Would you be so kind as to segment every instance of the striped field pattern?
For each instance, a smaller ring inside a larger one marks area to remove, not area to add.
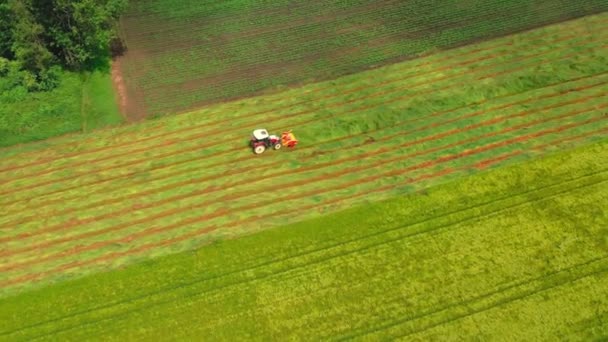
[[[7,294],[25,288],[120,266],[154,256],[190,249],[223,238],[229,238],[318,216],[325,213],[418,190],[488,168],[498,166],[602,139],[608,132],[608,14],[602,14],[440,53],[435,55],[277,94],[209,107],[196,112],[82,136],[70,136],[22,147],[25,152],[16,153],[14,149],[0,150],[0,244],[0,293]],[[293,151],[270,151],[254,157],[246,144],[251,130],[262,127],[274,133],[291,128],[302,143]]]

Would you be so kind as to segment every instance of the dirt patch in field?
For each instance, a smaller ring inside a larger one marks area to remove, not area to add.
[[[115,92],[116,92],[116,100],[117,100],[120,113],[122,114],[125,120],[128,120],[126,115],[127,111],[127,101],[125,84],[122,75],[120,68],[121,60],[117,59],[112,62],[111,69],[111,76]]]
[[[127,123],[137,122],[142,120],[146,117],[144,108],[138,102],[137,96],[134,93],[132,87],[129,87],[126,81],[123,73],[123,69],[126,57],[121,56],[114,59],[111,66],[111,74],[114,91],[115,91],[119,109],[121,114]]]

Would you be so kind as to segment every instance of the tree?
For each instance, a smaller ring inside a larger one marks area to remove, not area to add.
[[[31,2],[24,0],[9,0],[8,5],[12,19],[9,23],[11,26],[10,50],[14,59],[21,64],[21,67],[36,74],[46,71],[50,65],[54,62],[54,55],[47,49],[44,37],[45,29],[36,19],[32,13],[31,8]]]
[[[117,21],[121,13],[126,9],[127,0],[0,0],[0,58],[4,58],[5,66],[10,60],[12,71],[16,66],[27,73],[12,73],[15,79],[22,79],[25,86],[31,90],[39,90],[50,89],[57,83],[58,67],[62,66],[77,71],[94,68],[101,61],[109,57],[111,43],[117,36],[116,31]]]
[[[48,46],[51,51],[62,60],[65,66],[76,69],[88,68],[100,58],[108,55],[110,43],[116,36],[116,24],[117,20],[127,4],[126,0],[34,0],[38,18],[47,31]]]
[[[13,58],[11,49],[12,41],[12,36],[13,18],[8,2],[5,0],[0,0],[0,57],[7,58]]]

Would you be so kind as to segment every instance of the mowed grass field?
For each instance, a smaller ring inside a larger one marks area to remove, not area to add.
[[[14,149],[0,150],[0,205],[3,209],[0,234],[0,295],[10,295],[26,289],[89,274],[239,236],[308,219],[342,209],[413,192],[491,168],[501,166],[603,139],[608,131],[608,45],[608,14],[602,14],[440,53],[431,56],[277,94],[213,106],[194,112],[139,125],[58,139]],[[261,156],[253,156],[246,143],[252,130],[261,126],[275,133],[292,128],[302,143],[293,151],[269,151]]]
[[[604,0],[569,1],[553,0],[448,0],[438,1],[416,0],[398,1],[394,0],[306,1],[275,0],[271,1],[243,0],[186,2],[169,0],[132,0],[130,11],[122,18],[121,28],[127,51],[119,64],[125,79],[126,111],[129,116],[137,118],[146,116],[181,112],[207,104],[280,90],[288,86],[333,78],[427,53],[608,10],[608,3]]]
[[[608,140],[588,146],[477,174],[402,197],[233,240],[220,242],[195,251],[167,256],[119,270],[66,282],[4,299],[0,313],[0,339],[13,341],[98,339],[103,340],[189,340],[202,338],[214,340],[287,340],[292,338],[314,340],[435,340],[602,341],[608,338],[608,189]]]

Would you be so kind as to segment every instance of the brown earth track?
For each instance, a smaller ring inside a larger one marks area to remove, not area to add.
[[[209,227],[182,235],[168,240],[164,240],[160,242],[145,244],[125,252],[114,252],[90,260],[75,262],[59,266],[51,271],[22,276],[0,284],[0,288],[40,278],[47,274],[57,273],[62,271],[64,267],[71,268],[85,266],[81,263],[93,263],[103,260],[110,260],[125,255],[131,255],[147,249],[146,245],[159,247],[165,246],[206,234],[221,227],[214,226]],[[554,129],[514,138],[456,154],[439,158],[433,161],[423,163],[401,170],[394,170],[388,173],[393,173],[397,172],[401,174],[407,173],[410,168],[420,169],[425,168],[466,156],[479,153],[483,151],[510,144],[527,140],[542,135],[582,125],[578,123],[558,127]],[[58,259],[62,257],[81,253],[89,248],[95,249],[114,243],[129,243],[136,238],[171,230],[188,223],[182,223],[164,227],[157,227],[149,230],[136,233],[130,236],[115,240],[95,243],[87,246],[80,246],[70,250],[61,252],[46,258]],[[461,167],[455,169],[447,168],[435,173],[424,175],[405,181],[403,185],[409,184],[451,173],[457,170],[462,170],[474,168],[481,163],[488,165],[522,154],[522,150],[515,150],[496,157],[490,158],[484,161]],[[389,185],[366,192],[332,199],[320,204],[313,204],[299,209],[299,211],[305,211],[348,199],[358,197],[372,193],[392,189],[396,185]],[[224,225],[220,228],[231,228],[253,220],[260,220],[286,214],[282,212],[275,212],[270,214],[247,218]],[[566,140],[579,139],[608,129],[604,128],[593,132],[554,141],[533,148],[540,149],[558,144]],[[18,268],[26,265],[19,264],[14,268]],[[321,192],[334,191],[325,189]],[[312,194],[318,194],[319,192],[312,192]],[[286,200],[293,199],[288,196]],[[252,206],[258,206],[258,202]]]
[[[77,166],[73,164],[72,165],[41,171],[37,173],[17,177],[0,182],[1,185],[25,178],[42,176],[49,173],[67,169]],[[172,152],[152,158],[147,158],[144,160],[134,161],[111,167],[112,168],[120,168],[125,166],[129,166],[156,158],[161,158],[178,154],[189,150],[184,148],[184,150]],[[215,130],[204,133],[201,133],[181,140],[181,142],[190,140],[194,140],[222,133]],[[524,65],[513,70],[503,71],[475,79],[478,80],[495,77],[504,74],[529,67]],[[191,150],[198,150],[222,144],[222,141],[200,145],[189,149]],[[0,195],[4,195],[15,192],[44,185],[44,183],[40,183],[16,190],[2,192]],[[294,125],[302,125],[327,119],[337,116],[335,115],[330,117],[321,119],[311,119],[291,124]],[[343,115],[376,107],[377,105],[369,105],[358,109],[340,113]],[[329,105],[325,107],[339,107],[345,104],[354,102],[367,98],[359,98],[347,101],[347,103]],[[373,96],[366,97],[368,98],[387,95],[385,94],[395,92],[395,90],[391,90],[373,94]],[[145,151],[159,147],[165,147],[167,143],[159,144],[161,145],[139,149]],[[314,110],[308,110],[293,114],[294,115],[300,115],[314,113]],[[537,57],[545,53],[541,53],[534,55],[523,57],[515,60],[527,59]],[[419,84],[409,86],[409,88],[440,80],[448,77],[441,77],[443,78],[433,80]],[[436,89],[430,89],[415,94],[418,95],[439,91]],[[111,159],[121,155],[119,154],[97,159],[96,161]],[[399,97],[392,100],[387,100],[383,105],[401,100],[403,97]],[[579,52],[568,55],[560,56],[560,59],[565,59],[578,54],[581,52]],[[269,120],[273,120],[278,121],[285,118],[283,115],[276,118],[266,118]],[[448,89],[458,85],[452,84],[438,90]],[[84,161],[86,162],[77,163],[77,165],[82,165],[90,164],[92,161]],[[412,98],[413,96],[404,95],[403,98]],[[107,148],[114,148],[119,146],[115,145],[114,146],[110,146]],[[56,181],[49,181],[48,184],[54,183]],[[468,73],[466,71],[460,74],[463,75]],[[490,68],[497,65],[489,66]],[[476,70],[484,69],[483,67]],[[554,52],[555,50],[549,51]],[[99,170],[93,171],[98,172]],[[606,47],[607,45],[601,47]],[[513,61],[508,62],[512,63]]]
[[[139,198],[186,185],[201,183],[211,180],[221,179],[226,176],[247,173],[253,170],[271,170],[272,165],[261,164],[257,166],[233,169],[221,174],[202,177],[165,185],[161,187],[120,197],[100,201],[81,207],[47,213],[45,215],[54,217],[102,206],[117,203],[131,199]],[[417,132],[421,132],[447,124],[470,118],[513,106],[559,96],[566,93],[584,90],[608,83],[602,82],[597,84],[583,86],[564,92],[544,95],[536,98],[530,98],[514,103],[505,104],[483,110],[477,111],[464,116],[424,126],[416,129],[385,136],[376,140],[378,142],[387,141],[399,136],[404,136]],[[505,116],[486,121],[496,123],[504,120],[571,104],[584,102],[584,101],[602,96],[602,94],[580,98],[538,109],[532,112],[525,111],[514,115]],[[257,178],[256,181],[272,178],[289,173],[297,173],[319,169],[329,163],[322,163],[300,168],[294,171],[287,171],[275,173]],[[18,220],[6,223],[5,227],[9,228],[35,220],[40,215],[33,215]],[[406,121],[410,123],[447,113],[439,112],[431,115]],[[368,154],[364,154],[338,160],[344,162],[357,160]],[[486,124],[481,123],[468,126],[465,130],[473,129]],[[356,145],[336,149],[342,151],[358,147],[361,145]],[[455,131],[454,130],[434,136],[442,137]],[[390,152],[394,148],[385,148],[376,151]],[[166,202],[172,202],[181,198],[167,198]],[[37,208],[44,207],[45,203],[37,204]],[[241,185],[241,181],[229,186]],[[138,206],[136,209],[140,210],[147,207]],[[230,163],[218,163],[218,165],[226,165]],[[410,146],[402,144],[398,147],[405,147]],[[136,208],[128,208],[127,212]],[[142,184],[151,180],[141,181]],[[336,160],[328,164],[335,164]],[[397,127],[393,124],[390,128]]]
[[[242,117],[219,120],[211,123],[191,126],[154,136],[145,138],[132,140],[111,146],[106,146],[84,151],[69,153],[57,158],[45,158],[37,160],[33,162],[19,165],[14,165],[7,168],[0,169],[0,172],[5,172],[22,168],[41,164],[51,162],[56,160],[80,156],[87,154],[95,153],[114,148],[127,146],[137,143],[156,139],[170,135],[182,133],[203,127],[219,125],[231,122]],[[375,84],[367,86],[362,86],[336,94],[317,98],[319,99],[327,99],[350,94],[359,91],[406,80],[412,78],[449,69],[455,65],[447,65],[441,68],[419,74],[404,77],[385,81]],[[287,109],[313,101],[311,100],[303,100],[289,105],[274,108],[249,114],[249,117],[268,114],[274,111]],[[575,34],[564,37],[561,37],[557,40],[550,43],[554,43],[569,39],[578,36]],[[487,49],[478,49],[465,52],[461,56],[470,55]],[[135,134],[162,129],[162,125],[159,125]],[[508,46],[513,44],[513,42],[506,42],[497,46]],[[474,59],[468,61],[471,63],[478,61]],[[456,77],[465,73],[454,75]],[[458,64],[463,65],[463,62],[459,62]],[[404,69],[410,69],[410,66]],[[488,59],[484,57],[482,60]]]
[[[15,250],[1,252],[0,256],[10,256],[40,249],[66,242],[73,241],[118,231],[123,230],[129,227],[197,208],[204,208],[218,201],[233,200],[248,196],[260,191],[245,191],[237,194],[227,195],[217,199],[183,208],[169,210],[144,218],[95,231],[45,242]],[[391,162],[409,159],[472,142],[484,138],[498,135],[569,116],[573,116],[590,110],[573,112],[553,118],[537,120],[536,122],[523,124],[506,128],[500,131],[488,133],[484,135],[467,139],[447,145],[392,158]],[[319,181],[338,177],[343,175],[384,165],[389,161],[384,160],[372,165],[341,170],[332,174],[294,182],[281,186],[284,188],[305,185]],[[41,231],[20,234],[12,237],[2,239],[2,242],[11,241],[27,238],[45,233],[59,231],[75,226],[71,221],[60,225],[49,227]],[[389,171],[383,174],[366,177],[362,179],[372,179],[364,182],[354,182],[358,184],[372,181],[385,177],[398,175],[402,172]],[[579,123],[561,126],[566,128],[580,126],[606,118],[601,116]],[[211,219],[225,215],[228,211],[224,208],[210,214],[204,215],[205,219]],[[254,207],[244,206],[237,211],[252,209],[270,204],[263,201],[263,203],[253,203]],[[291,194],[280,201],[297,198],[302,198],[314,195],[314,191],[313,194],[308,193],[304,196],[300,195],[295,196]],[[97,221],[102,217],[108,215],[102,215],[91,219],[79,221],[78,224],[84,224]],[[485,151],[485,146],[503,146],[493,143],[464,152],[468,153],[477,150]],[[554,132],[556,129],[549,129],[541,132]],[[527,136],[537,137],[538,132]],[[192,223],[180,221],[180,225]],[[344,161],[335,161],[336,166]],[[343,185],[339,185],[337,189],[344,189]],[[325,189],[317,193],[322,193],[328,191]],[[425,165],[428,161],[417,165]],[[415,165],[413,170],[418,170]],[[608,107],[606,103],[603,108]],[[113,217],[113,213],[108,216]]]
[[[492,100],[496,100],[513,96],[517,96],[523,93],[504,94],[491,99],[485,99],[477,102],[443,111],[432,113],[419,119],[405,120],[394,123],[391,127],[379,128],[353,135],[339,137],[332,139],[322,141],[321,144],[336,142],[361,136],[366,136],[389,128],[400,127],[407,124],[432,117],[443,115],[454,111],[485,103]],[[95,181],[84,184],[57,190],[43,194],[46,195],[52,195],[82,187],[101,184],[113,180],[135,176],[137,172],[127,174]],[[156,170],[202,160],[220,155],[234,152],[243,149],[240,147],[236,147],[230,150],[193,158],[166,165],[156,167],[150,170]],[[69,198],[47,201],[41,204],[36,204],[36,208],[40,208],[52,204],[61,202],[77,200],[91,195],[113,191],[116,189],[108,188],[104,188],[89,192],[85,195]],[[131,185],[138,184],[143,184],[149,182],[168,178],[199,169],[199,167],[186,170],[179,170],[163,176],[131,183]],[[535,91],[599,76],[606,74],[606,72],[594,75],[578,77],[564,82],[559,82],[551,84],[532,90]],[[222,161],[206,166],[206,168],[229,165],[251,159],[249,155],[226,162]],[[533,99],[529,99],[512,103],[509,105],[519,105],[530,101],[544,99],[548,96],[541,96]],[[29,201],[40,196],[29,198],[2,204],[18,203],[25,201]],[[316,146],[309,145],[309,146],[298,147],[298,151],[307,150]],[[485,109],[491,111],[506,108],[502,106]],[[268,166],[261,165],[248,170],[264,169]],[[354,145],[339,149],[347,149],[359,147],[359,145]],[[585,89],[584,86],[567,91],[581,90]],[[9,214],[14,214],[14,212],[6,213]]]
[[[145,113],[140,105],[136,95],[131,88],[126,85],[122,70],[124,60],[124,56],[119,56],[112,61],[111,66],[111,77],[114,90],[117,96],[117,102],[120,112],[126,123],[131,123],[139,121],[145,117]]]

